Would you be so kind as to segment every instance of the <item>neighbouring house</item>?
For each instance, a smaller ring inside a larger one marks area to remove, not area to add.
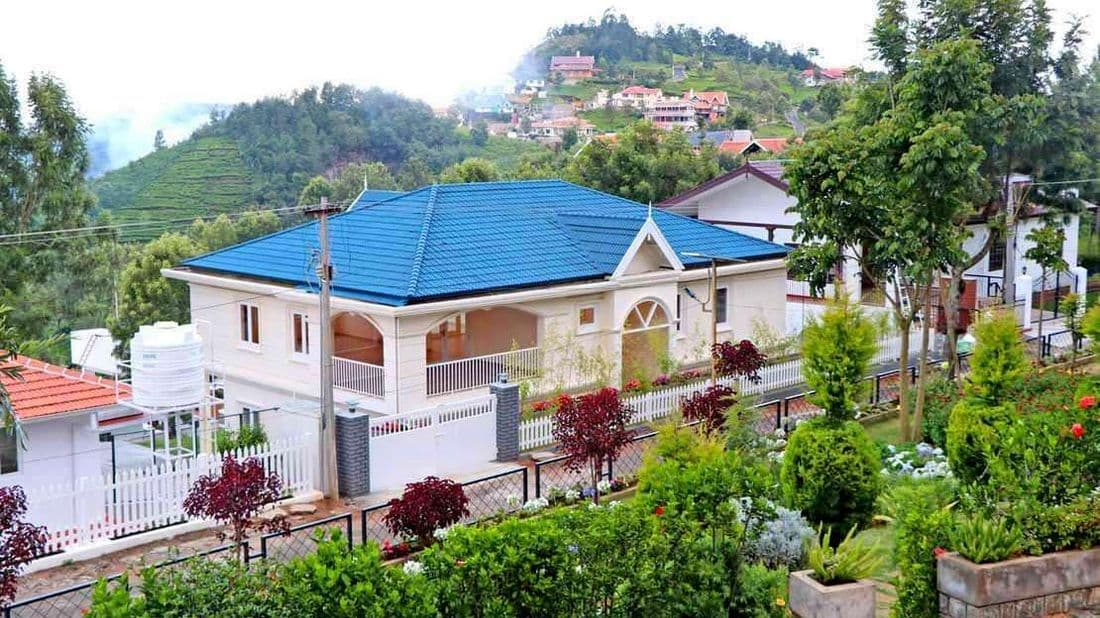
[[[724,91],[695,91],[693,89],[683,93],[682,97],[685,101],[689,101],[694,105],[696,117],[706,122],[716,122],[725,117],[729,106],[728,94]]]
[[[592,137],[595,133],[595,125],[588,121],[575,116],[560,118],[532,122],[529,137],[542,141],[549,140],[560,140],[569,129],[574,129],[579,137]]]
[[[113,375],[117,373],[118,359],[114,356],[115,342],[107,328],[91,328],[87,329],[78,329],[70,331],[70,365],[101,374]]]
[[[728,142],[743,142],[747,143],[752,141],[752,131],[745,129],[727,129],[723,130],[696,131],[689,134],[688,138],[693,148],[697,151],[701,148],[704,142],[710,143],[717,148]]]
[[[527,79],[520,90],[521,94],[536,96],[546,96],[543,94],[539,94],[544,92],[546,87],[546,81],[543,79]]]
[[[515,111],[515,107],[507,95],[500,93],[482,93],[469,96],[463,103],[467,110],[467,121],[481,118],[510,116]]]
[[[332,319],[335,356],[333,378],[337,408],[381,415],[407,412],[481,395],[504,372],[530,396],[663,373],[672,364],[706,362],[711,320],[697,299],[708,300],[709,255],[719,258],[716,313],[720,340],[747,338],[761,321],[782,333],[785,321],[785,246],[558,180],[433,185],[329,218],[334,269]],[[313,266],[319,243],[314,222],[194,258],[163,272],[167,278],[188,282],[193,322],[211,325],[209,360],[223,368],[224,395],[227,411],[280,407],[287,401],[316,401],[319,395],[318,281]]]
[[[761,153],[775,154],[782,153],[791,143],[791,138],[773,138],[753,137],[750,131],[748,140],[741,140],[739,135],[719,145],[719,151],[746,156]]]
[[[672,81],[681,81],[686,79],[686,66],[682,65],[674,64],[672,67]]]
[[[750,162],[663,202],[661,208],[769,241],[790,245],[794,244],[793,227],[798,221],[798,215],[788,210],[798,202],[788,194],[788,184],[783,178],[783,160],[763,160]],[[1035,288],[1072,287],[1070,274],[1052,275],[1045,281],[1041,281],[1039,265],[1023,257],[1033,244],[1025,238],[1032,230],[1042,225],[1046,211],[1041,207],[1034,206],[1021,214],[1017,224],[1016,241],[1017,276],[1027,274],[1035,279]],[[1003,284],[1005,248],[1002,242],[993,245],[988,254],[965,274],[977,287],[975,294],[982,299],[1000,296]],[[860,273],[855,255],[837,267],[836,276],[844,280],[846,289],[858,298],[875,284]],[[976,255],[992,233],[997,233],[984,213],[972,217],[968,223],[970,235],[964,246],[968,253]],[[1071,266],[1077,265],[1078,214],[1066,214],[1059,219],[1066,235],[1062,258]],[[792,295],[801,296],[809,293],[804,283],[793,281],[788,285]],[[1012,182],[1022,187],[1030,182],[1030,177],[1014,174]]]
[[[630,108],[642,111],[653,108],[658,101],[663,97],[663,93],[660,88],[651,88],[636,85],[627,87],[611,96],[611,106],[618,108]]]
[[[563,83],[570,84],[580,80],[595,77],[595,56],[582,56],[578,50],[573,56],[553,56],[550,61],[549,70],[550,75],[560,77]]]
[[[612,100],[608,90],[604,89],[600,89],[595,94],[591,101],[584,102],[584,109],[601,109],[607,107]]]
[[[804,70],[800,73],[806,86],[815,87],[821,86],[828,83],[848,83],[851,81],[848,69],[839,67],[829,68],[812,67]]]
[[[690,101],[679,99],[663,99],[656,102],[653,107],[645,111],[645,118],[660,128],[667,130],[677,129],[682,130],[695,130],[698,126],[694,104]]]
[[[119,404],[116,396],[118,392],[127,393],[129,387],[89,371],[69,369],[21,356],[8,363],[19,367],[20,378],[16,379],[0,375],[0,381],[9,392],[13,410],[23,436],[23,449],[17,433],[0,430],[0,486],[20,485],[30,490],[49,485],[64,486],[83,476],[95,476],[110,472],[112,463],[111,445],[99,436],[124,426],[140,425],[142,419],[135,418],[135,411]]]

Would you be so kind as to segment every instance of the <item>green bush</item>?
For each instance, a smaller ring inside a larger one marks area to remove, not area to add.
[[[995,312],[980,318],[973,328],[976,343],[970,364],[971,368],[966,385],[967,394],[995,405],[1008,401],[1009,390],[1027,374],[1030,365],[1027,359],[1025,349],[1013,314],[1006,312]]]
[[[880,472],[881,462],[877,449],[861,424],[854,421],[838,422],[828,418],[820,417],[801,424],[791,435],[784,457],[781,473],[781,481],[785,498],[790,507],[801,511],[808,520],[846,531],[854,526],[864,527],[869,523],[883,482]]]
[[[952,410],[947,427],[946,438],[946,451],[951,470],[959,480],[965,483],[971,483],[987,478],[989,472],[990,458],[998,449],[999,436],[995,425],[1010,418],[1014,411],[1010,407],[991,405],[983,400],[971,397],[966,397],[958,402]]]
[[[1002,561],[1018,555],[1022,552],[1024,543],[1023,535],[1017,527],[1001,517],[989,517],[982,514],[959,516],[948,534],[950,548],[974,563],[989,563]]]
[[[947,425],[951,410],[959,399],[961,394],[959,386],[944,374],[938,374],[927,383],[924,413],[921,430],[924,441],[942,448],[946,446],[946,439]],[[915,390],[910,390],[910,398],[915,401]]]
[[[788,573],[787,569],[769,569],[766,565],[746,565],[742,570],[738,588],[734,596],[730,611],[731,618],[784,618],[789,615],[785,608]]]
[[[275,592],[280,599],[281,615],[344,618],[373,617],[413,618],[436,615],[434,588],[426,578],[413,574],[406,574],[403,569],[383,566],[379,549],[374,545],[359,546],[350,551],[339,532],[335,532],[329,541],[320,542],[315,553],[290,562],[280,571]]]
[[[215,448],[217,452],[222,453],[259,446],[268,443],[268,438],[264,429],[259,424],[243,424],[238,432],[226,429],[218,429],[215,434]]]
[[[1018,523],[1024,537],[1024,550],[1031,555],[1075,549],[1085,549],[1100,546],[1100,495],[1091,494],[1078,496],[1066,503],[1053,505],[1044,504],[1033,498],[1014,499],[1009,509],[1009,516]]]
[[[858,305],[851,302],[845,294],[841,298],[831,301],[820,318],[806,326],[802,332],[802,370],[806,383],[815,393],[809,397],[811,402],[821,407],[828,416],[840,420],[850,420],[854,418],[856,405],[864,401],[869,383],[864,379],[876,350],[877,330]]]
[[[939,618],[939,600],[936,579],[936,549],[949,546],[948,536],[954,521],[950,508],[955,499],[953,482],[947,479],[926,479],[902,483],[891,491],[889,501],[893,505],[895,538],[894,556],[898,571],[896,586],[897,599],[891,614],[898,618]]]

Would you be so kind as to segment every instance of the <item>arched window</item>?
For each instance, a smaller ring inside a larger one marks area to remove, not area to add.
[[[643,300],[634,306],[626,318],[624,325],[624,331],[629,332],[665,326],[669,325],[668,315],[662,306],[657,302],[653,300]]]

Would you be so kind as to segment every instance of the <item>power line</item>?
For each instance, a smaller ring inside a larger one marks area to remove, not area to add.
[[[15,244],[29,244],[35,242],[58,240],[54,237],[60,236],[64,239],[93,237],[112,232],[125,230],[142,231],[159,231],[181,223],[191,223],[198,219],[202,219],[214,216],[225,215],[230,218],[238,218],[243,217],[250,213],[261,213],[266,212],[279,213],[303,210],[301,206],[265,209],[257,209],[227,213],[209,212],[197,214],[193,217],[155,221],[149,221],[90,226],[75,228],[6,234],[0,234],[0,246],[7,246]]]

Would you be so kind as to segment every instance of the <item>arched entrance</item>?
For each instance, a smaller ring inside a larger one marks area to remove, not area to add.
[[[355,313],[340,313],[332,318],[333,348],[333,382],[335,386],[363,394],[379,397],[385,396],[384,343],[383,335],[369,318]]]
[[[425,334],[425,356],[427,363],[427,395],[442,394],[475,388],[491,383],[501,373],[507,373],[510,379],[517,380],[535,376],[538,372],[538,315],[510,307],[493,307],[451,315],[434,326]]]
[[[622,380],[624,384],[633,379],[650,380],[661,372],[661,365],[668,355],[670,336],[670,324],[668,313],[660,303],[654,300],[642,300],[631,309],[624,322],[622,332]]]

